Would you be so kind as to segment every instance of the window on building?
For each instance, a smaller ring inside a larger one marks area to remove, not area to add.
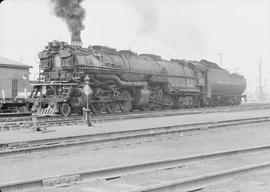
[[[16,98],[16,97],[18,94],[18,79],[13,79],[12,82],[12,98]]]

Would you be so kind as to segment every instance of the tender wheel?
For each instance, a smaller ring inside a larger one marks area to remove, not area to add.
[[[71,108],[69,104],[67,103],[62,103],[60,107],[60,112],[63,116],[68,117],[71,113]]]
[[[117,113],[115,112],[119,111],[120,107],[118,102],[110,102],[112,103],[107,103],[106,106],[106,111],[109,113]]]
[[[106,108],[105,104],[96,102],[93,102],[91,106],[91,109],[94,114],[100,114],[106,110]]]
[[[124,112],[130,112],[132,109],[132,101],[130,93],[126,90],[124,91],[120,94],[120,98],[122,98],[124,99],[119,102],[121,111]]]

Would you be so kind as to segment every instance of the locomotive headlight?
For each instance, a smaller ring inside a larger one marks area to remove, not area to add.
[[[61,69],[61,59],[59,55],[57,55],[54,57],[54,62],[56,70],[57,69]]]

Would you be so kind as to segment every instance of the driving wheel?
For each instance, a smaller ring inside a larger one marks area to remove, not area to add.
[[[115,112],[119,111],[120,107],[118,102],[109,102],[111,103],[107,103],[106,106],[106,111],[109,113],[117,113]]]
[[[120,104],[120,108],[122,112],[130,112],[132,109],[132,101],[130,93],[126,90],[125,90],[120,94],[120,98],[123,98],[123,100],[121,100],[119,104]]]
[[[105,111],[106,107],[104,103],[94,102],[93,102],[91,106],[91,109],[94,114],[100,114]]]
[[[62,103],[60,107],[60,112],[63,116],[68,117],[71,113],[71,108],[69,104],[67,103]]]

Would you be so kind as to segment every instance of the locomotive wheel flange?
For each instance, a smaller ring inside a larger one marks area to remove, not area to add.
[[[124,99],[119,101],[121,111],[124,112],[128,112],[132,111],[132,103],[131,94],[126,90],[125,89],[122,93],[121,91],[120,98],[125,98],[125,101]]]
[[[71,106],[67,103],[62,103],[60,106],[60,112],[63,116],[68,117],[71,113]]]
[[[91,106],[91,109],[94,114],[100,114],[106,110],[106,105],[104,103],[94,102],[93,102]]]
[[[106,106],[106,111],[109,113],[115,113],[120,110],[119,102],[109,102],[111,103],[107,103]]]

